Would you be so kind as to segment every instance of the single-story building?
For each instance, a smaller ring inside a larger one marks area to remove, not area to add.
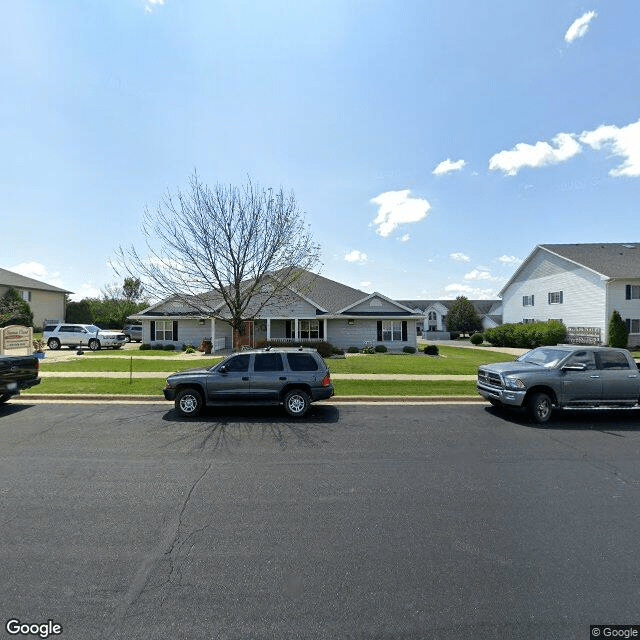
[[[55,320],[64,321],[66,309],[66,296],[72,292],[48,284],[13,272],[5,269],[0,269],[0,297],[4,295],[10,287],[16,290],[22,299],[29,303],[33,316],[34,326],[39,328],[43,326],[45,320]]]
[[[503,317],[505,323],[560,320],[568,327],[568,340],[577,342],[606,343],[609,320],[614,310],[618,311],[629,329],[629,346],[640,345],[640,243],[545,244],[536,246],[499,293],[503,302]]]
[[[370,294],[304,270],[295,285],[246,323],[242,344],[253,347],[272,340],[295,343],[325,341],[336,347],[342,348],[384,345],[390,350],[401,350],[407,346],[417,347],[416,323],[422,316],[401,303],[376,292]],[[130,317],[143,324],[143,343],[184,345],[189,344],[197,346],[204,340],[212,340],[214,353],[233,348],[233,335],[231,326],[228,322],[229,314],[221,295],[215,291],[206,295],[209,313],[202,313],[202,296],[198,302],[201,310],[197,310],[186,301],[170,297]]]
[[[455,300],[401,300],[400,303],[421,314],[422,318],[418,322],[418,331],[425,340],[445,340],[450,338],[446,325],[446,318]],[[502,300],[470,300],[481,320],[483,329],[489,329],[502,324]]]

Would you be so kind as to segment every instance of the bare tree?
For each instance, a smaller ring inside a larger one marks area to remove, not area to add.
[[[205,316],[216,316],[229,323],[237,333],[243,333],[245,321],[256,318],[269,306],[283,302],[291,292],[291,288],[306,272],[319,265],[320,247],[315,244],[293,193],[285,193],[282,189],[262,188],[250,182],[240,187],[218,184],[209,189],[195,173],[190,177],[188,190],[165,195],[155,211],[145,210],[142,226],[147,251],[140,252],[133,245],[127,248],[119,247],[113,266],[119,275],[140,278],[147,295],[158,299],[172,299],[177,306]]]

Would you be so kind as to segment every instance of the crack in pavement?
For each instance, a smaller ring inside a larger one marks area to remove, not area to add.
[[[181,508],[177,516],[165,529],[159,543],[143,560],[121,601],[116,607],[102,636],[103,640],[111,638],[122,625],[127,616],[128,610],[139,598],[145,590],[151,573],[158,563],[167,558],[171,564],[171,569],[166,583],[170,582],[174,569],[172,555],[177,546],[183,524],[183,519],[192,496],[197,487],[211,469],[213,463],[212,461],[192,484],[184,500]],[[196,532],[194,532],[186,537],[187,541]]]

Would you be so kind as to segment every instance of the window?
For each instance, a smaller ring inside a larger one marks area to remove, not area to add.
[[[534,295],[530,295],[528,296],[523,296],[523,306],[534,306]]]
[[[224,365],[228,372],[237,372],[242,373],[248,371],[249,365],[250,356],[247,354],[230,357],[228,360],[224,361]]]
[[[314,371],[318,370],[318,365],[314,357],[307,353],[287,353],[287,359],[289,364],[289,368],[293,371]]]
[[[636,299],[640,299],[640,285],[626,285],[626,299],[629,300]]]
[[[155,326],[155,340],[173,340],[173,321],[156,321]]]
[[[562,304],[563,302],[563,293],[564,292],[561,291],[557,292],[550,292],[548,295],[548,303],[551,304]]]
[[[616,351],[602,351],[597,354],[598,359],[599,369],[628,369],[630,368],[628,360],[623,353]]]
[[[31,302],[31,291],[23,290],[20,293],[21,299],[27,302]]]
[[[282,371],[284,370],[281,353],[263,353],[261,354],[256,354],[254,362],[254,372],[263,372]]]
[[[636,334],[640,333],[640,319],[625,319],[625,321],[629,334]]]
[[[300,339],[317,339],[320,337],[319,332],[319,320],[300,320],[299,325]]]
[[[566,365],[585,364],[588,371],[596,369],[596,365],[595,358],[593,351],[579,351],[570,356],[564,364]]]
[[[402,323],[399,321],[382,321],[382,341],[402,341]]]

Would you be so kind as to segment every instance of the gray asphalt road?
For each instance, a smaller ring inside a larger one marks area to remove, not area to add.
[[[61,639],[137,639],[430,638],[541,639],[589,638],[589,624],[640,622],[638,565],[640,465],[640,415],[636,412],[566,413],[549,429],[536,428],[521,414],[501,416],[481,406],[374,406],[316,405],[306,420],[292,423],[277,409],[212,411],[196,422],[179,421],[167,405],[102,405],[30,404],[23,402],[0,406],[0,518],[2,535],[0,603],[4,636],[6,620],[62,625]]]

